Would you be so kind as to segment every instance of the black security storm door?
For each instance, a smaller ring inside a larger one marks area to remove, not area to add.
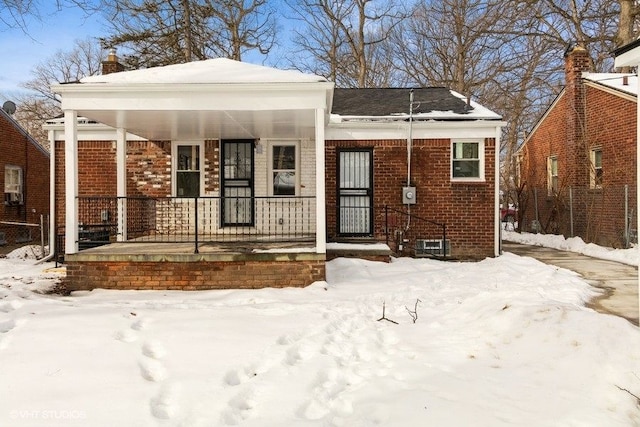
[[[223,169],[222,174],[222,209],[223,215],[222,226],[254,226],[254,163],[253,156],[254,140],[222,140],[222,148]]]
[[[338,222],[338,233],[343,236],[369,236],[373,234],[373,166],[371,149],[361,149],[355,150],[346,149],[338,151],[338,171],[337,190],[338,210],[337,214]]]

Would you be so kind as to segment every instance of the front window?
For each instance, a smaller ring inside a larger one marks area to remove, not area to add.
[[[175,197],[196,197],[200,196],[201,173],[201,162],[203,147],[199,142],[195,144],[178,144],[174,146],[174,156],[175,162],[174,181],[175,185],[174,190]]]
[[[547,162],[547,171],[548,175],[547,180],[547,187],[549,196],[558,192],[558,161],[556,156],[549,156]]]
[[[297,182],[298,176],[297,167],[298,163],[297,156],[297,146],[294,144],[274,143],[271,147],[271,170],[270,174],[272,190],[272,195],[277,196],[295,196],[297,191]]]
[[[484,147],[483,143],[477,142],[453,142],[452,147],[452,179],[457,180],[480,180],[484,179],[484,169],[483,165],[484,159]]]
[[[5,178],[4,182],[5,204],[22,204],[23,200],[23,177],[22,170],[19,166],[7,165],[5,167]]]
[[[591,160],[590,180],[591,188],[602,188],[603,180],[602,155],[602,148],[596,148],[591,150],[590,154]]]

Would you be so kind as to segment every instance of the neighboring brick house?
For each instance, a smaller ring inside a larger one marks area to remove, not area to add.
[[[4,109],[0,109],[0,185],[3,189],[3,201],[0,205],[0,243],[22,243],[39,237],[39,228],[22,226],[16,224],[40,224],[42,214],[45,227],[50,207],[49,202],[50,179],[49,168],[49,153],[24,130]]]
[[[535,231],[581,237],[584,241],[617,247],[627,246],[635,237],[636,193],[636,141],[637,75],[618,73],[590,73],[590,57],[584,48],[579,46],[568,49],[565,55],[565,68],[566,84],[564,88],[534,127],[517,154],[520,186],[523,190],[519,197],[520,230]]]
[[[113,288],[199,289],[233,287],[303,286],[324,278],[325,259],[357,251],[357,255],[378,259],[397,254],[429,253],[445,239],[449,257],[480,258],[499,254],[499,234],[496,148],[503,123],[498,115],[446,89],[380,89],[335,89],[333,84],[322,77],[252,65],[223,59],[89,77],[79,83],[54,86],[61,95],[64,117],[47,123],[55,162],[55,222],[64,231],[68,289]]]

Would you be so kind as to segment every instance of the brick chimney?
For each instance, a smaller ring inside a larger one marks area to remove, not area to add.
[[[116,48],[111,48],[108,55],[107,60],[102,62],[102,74],[104,75],[124,71],[124,65],[118,62],[118,58],[116,54]]]
[[[566,118],[566,147],[567,163],[566,167],[568,172],[566,185],[574,185],[583,186],[587,184],[589,179],[588,170],[588,158],[586,144],[587,144],[585,131],[586,127],[586,121],[585,88],[582,77],[583,72],[590,72],[592,61],[587,51],[582,45],[575,45],[568,48],[565,52],[565,76]]]

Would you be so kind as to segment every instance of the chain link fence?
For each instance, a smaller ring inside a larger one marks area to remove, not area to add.
[[[39,223],[31,223],[15,221],[0,221],[0,246],[10,248],[25,245],[33,245],[40,246],[40,253],[43,257],[48,255],[50,251],[49,238],[49,217],[41,214]]]
[[[637,205],[635,185],[624,185],[599,188],[579,187],[565,187],[556,192],[550,192],[545,188],[532,188],[506,194],[508,199],[516,201],[518,209],[518,231],[551,234],[560,234],[566,237],[581,237],[585,242],[617,248],[627,248],[637,242]]]

